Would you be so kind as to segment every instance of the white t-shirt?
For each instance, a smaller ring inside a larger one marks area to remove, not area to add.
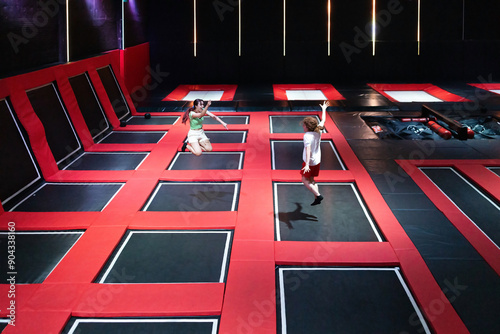
[[[306,163],[306,147],[309,146],[311,147],[311,155],[309,163],[310,166],[315,166],[321,162],[321,148],[320,150],[321,133],[309,131],[304,134],[303,141],[304,141],[303,160]]]

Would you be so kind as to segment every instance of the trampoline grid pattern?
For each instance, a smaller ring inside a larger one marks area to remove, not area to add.
[[[186,314],[188,308],[191,314],[197,310],[203,314],[222,316],[218,331],[233,332],[240,325],[237,321],[239,315],[250,314],[256,310],[252,300],[268,300],[270,291],[275,290],[275,265],[284,260],[272,250],[267,251],[262,242],[274,241],[273,181],[299,183],[300,179],[299,171],[283,175],[271,173],[271,141],[275,139],[271,133],[262,133],[262,129],[270,129],[272,118],[285,116],[283,113],[261,112],[252,113],[248,124],[235,126],[249,133],[245,146],[245,166],[241,174],[191,175],[190,171],[176,171],[189,178],[196,184],[207,182],[233,183],[239,191],[238,212],[237,216],[230,212],[217,212],[214,216],[207,212],[193,213],[177,212],[160,213],[140,211],[161,180],[169,180],[171,171],[166,169],[171,161],[176,156],[187,131],[186,126],[178,122],[170,126],[164,141],[175,144],[156,144],[136,173],[130,175],[117,196],[111,200],[105,210],[114,213],[98,216],[86,226],[85,239],[89,247],[99,247],[104,255],[92,258],[80,253],[82,249],[69,251],[68,256],[74,260],[79,259],[84,262],[78,272],[89,279],[95,276],[108,256],[106,251],[111,253],[127,228],[137,229],[152,228],[202,230],[220,228],[221,224],[232,227],[240,237],[233,240],[229,270],[224,284],[226,293],[210,284],[200,283],[204,291],[216,292],[201,299],[196,289],[188,284],[194,291],[183,296],[176,307],[161,301],[149,306],[151,316]],[[393,230],[397,223],[391,226],[390,211],[382,200],[372,195],[378,191],[359,161],[344,158],[353,154],[344,138],[329,117],[325,125],[329,132],[323,134],[323,140],[334,142],[339,155],[346,164],[347,169],[331,172],[325,171],[320,174],[319,182],[344,182],[349,179],[363,185],[359,192],[369,206],[379,208],[374,214],[375,219],[382,222],[380,228],[389,241],[395,237]],[[134,301],[137,297],[129,284],[122,284],[125,295],[102,310],[106,315],[125,316],[134,314],[138,309]],[[422,267],[417,276],[407,277],[421,304],[426,302],[428,296],[439,296],[440,290],[432,285],[434,281],[430,276],[422,275]],[[81,280],[73,272],[75,268],[66,261],[57,267],[48,278],[49,282],[67,282],[72,279]],[[369,266],[381,260],[391,263],[396,261],[404,270],[405,266],[423,266],[423,262],[411,260],[411,264],[397,261],[393,256],[375,247],[370,253],[376,260],[369,260],[364,265]],[[358,254],[353,254],[352,250],[340,249],[332,259],[319,259],[319,266],[337,263],[340,255],[346,265],[358,263]],[[279,140],[301,141],[303,133],[290,133],[282,132]],[[66,321],[45,322],[42,318],[37,318],[36,324],[44,324],[45,328],[63,327]],[[290,249],[286,254],[303,259],[304,254],[294,251],[297,243],[292,242],[282,246]],[[250,277],[255,277],[256,269],[259,273],[258,288],[244,289]],[[152,298],[163,285],[155,284],[140,292]],[[15,218],[28,227],[33,223],[29,216],[21,213]],[[265,326],[275,332],[276,317],[268,317]],[[83,316],[95,314],[95,310],[83,307],[76,313]],[[79,213],[66,213],[68,221],[79,217]],[[175,284],[170,288],[172,293],[184,284]],[[300,242],[301,245],[314,247],[315,242]],[[229,150],[243,144],[225,144]],[[446,309],[444,318],[449,319],[451,309]],[[104,240],[101,231],[104,227],[108,231]],[[430,295],[428,283],[422,285],[416,282],[431,282]],[[42,296],[36,297],[43,309]],[[92,291],[92,284],[81,289]],[[450,328],[447,321],[442,327]],[[49,223],[44,229],[52,229]],[[224,297],[224,309],[220,302]],[[402,237],[396,229],[397,238]],[[440,327],[439,321],[433,325]],[[26,328],[30,328],[30,324],[25,323]],[[251,136],[258,132],[260,136]],[[263,139],[268,145],[262,145]],[[106,176],[113,182],[113,177]]]
[[[451,305],[443,304],[439,318],[425,308],[444,296],[426,265],[384,201],[367,172],[332,119],[328,118],[323,139],[334,141],[347,170],[321,172],[317,182],[353,182],[359,186],[359,192],[377,222],[387,242],[343,244],[339,243],[291,242],[287,243],[274,242],[273,182],[300,183],[299,172],[284,173],[271,170],[271,140],[277,139],[276,135],[262,129],[270,129],[272,117],[283,117],[283,113],[259,112],[252,113],[248,124],[233,126],[234,130],[249,131],[247,141],[244,145],[246,167],[239,173],[201,174],[167,170],[168,165],[178,152],[188,128],[179,122],[169,126],[161,142],[151,145],[151,152],[135,173],[111,173],[100,171],[85,173],[54,170],[48,167],[50,179],[69,182],[80,181],[124,182],[119,192],[111,199],[102,212],[3,212],[0,216],[2,225],[14,220],[19,230],[53,230],[55,226],[73,229],[75,225],[85,229],[85,233],[40,286],[18,286],[19,291],[27,300],[19,300],[17,329],[26,332],[60,332],[72,315],[80,317],[131,317],[139,313],[148,317],[209,316],[220,316],[219,331],[223,333],[234,333],[241,325],[241,320],[246,321],[261,311],[255,301],[271,302],[271,308],[255,330],[261,333],[276,333],[276,265],[308,263],[320,267],[336,265],[370,267],[388,263],[400,267],[413,294],[435,330],[440,333],[465,333],[466,329]],[[157,230],[207,230],[220,229],[221,225],[235,231],[226,283],[155,285],[124,284],[108,303],[100,303],[98,309],[88,300],[111,292],[108,285],[92,283],[128,229]],[[234,182],[239,190],[238,212],[145,212],[141,210],[159,183],[177,178],[190,179],[192,183],[215,182]],[[88,60],[93,63],[89,75],[94,84],[98,79],[97,70],[110,65],[106,57]],[[303,133],[280,132],[279,140],[301,140]],[[16,95],[14,107],[26,104],[26,97]],[[317,251],[318,246],[335,251],[319,256]],[[243,144],[227,144],[224,149],[236,151]],[[102,85],[95,88],[100,99],[104,95]],[[47,71],[50,81],[56,80],[52,72]],[[6,316],[4,305],[0,305],[1,316]],[[103,105],[109,117],[109,106]],[[126,144],[116,149],[131,148]],[[111,124],[119,124],[116,116]],[[172,298],[157,298],[165,294]],[[48,165],[46,161],[39,161],[44,166]],[[224,113],[229,117],[237,113]],[[136,113],[130,104],[131,114]],[[138,299],[147,303],[137,303]]]

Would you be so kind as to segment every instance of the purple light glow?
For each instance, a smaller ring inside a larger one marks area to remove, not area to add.
[[[137,7],[137,3],[135,2],[138,0],[128,0],[129,7],[131,16],[134,21],[139,20],[139,15]]]
[[[106,21],[107,20],[106,9],[104,6],[104,1],[102,0],[85,0],[86,6],[89,13],[93,20],[94,27],[95,26],[99,26],[103,25]]]

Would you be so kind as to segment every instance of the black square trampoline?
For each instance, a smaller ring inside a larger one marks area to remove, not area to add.
[[[304,130],[301,124],[302,120],[306,117],[310,116],[312,117],[316,117],[319,123],[320,119],[315,115],[288,115],[284,116],[270,116],[270,133],[304,133]]]
[[[122,187],[124,183],[45,183],[31,194],[12,207],[9,211],[40,212],[73,212],[102,211]]]
[[[247,135],[246,131],[229,131],[225,130],[223,131],[204,131],[207,136],[210,140],[211,143],[245,143],[246,141],[246,135]]]
[[[0,279],[5,283],[10,276],[14,275],[16,280],[16,284],[27,284],[42,283],[64,257],[83,234],[83,231],[62,231],[40,232],[33,232],[15,231],[15,264],[11,268],[8,263],[7,249],[9,237],[9,232],[0,232],[0,248],[5,256],[2,256],[0,263]]]
[[[303,141],[297,140],[286,140],[281,141],[271,141],[272,165],[272,170],[300,170],[302,167],[302,157],[304,146]],[[321,170],[345,170],[345,167],[338,153],[333,144],[333,142],[328,140],[329,141],[321,141]]]
[[[129,125],[172,125],[176,123],[176,121],[180,118],[177,116],[151,116],[150,118],[146,118],[143,116],[132,116],[131,118],[127,119],[126,124]]]
[[[227,124],[249,124],[249,116],[226,116],[222,115],[222,117],[220,113],[217,113],[217,116],[223,121]],[[204,117],[204,124],[211,124],[209,125],[215,124],[220,125],[220,124],[217,120],[213,119],[210,117]]]
[[[140,231],[128,230],[121,242],[97,279],[97,283],[224,283],[229,260],[232,236],[232,231],[214,230],[180,231]]]
[[[243,160],[244,152],[205,152],[200,156],[196,156],[189,152],[178,152],[167,170],[224,170],[243,169]]]
[[[164,136],[168,132],[162,131],[149,131],[145,132],[137,131],[113,131],[103,138],[99,143],[114,144],[155,144],[159,142]]]
[[[320,192],[325,197],[320,205],[310,206],[315,197],[300,183],[274,183],[275,227],[277,241],[310,241],[353,242],[377,242],[384,241],[375,223],[372,219],[354,184],[350,183],[318,183]]]
[[[277,303],[278,307],[278,333],[285,334],[306,333],[311,334],[322,333],[403,333],[412,334],[431,333],[417,305],[401,275],[398,268],[294,268],[280,267],[277,271],[277,288],[279,292]]]
[[[239,194],[239,182],[160,182],[152,194],[142,211],[236,211]]]
[[[183,334],[189,334],[193,333],[200,334],[217,334],[219,319],[213,318],[71,318],[62,333],[65,334],[107,334],[111,333],[132,334],[170,333]]]
[[[72,170],[136,170],[148,155],[148,153],[136,152],[86,152],[79,157],[65,168],[63,169]]]

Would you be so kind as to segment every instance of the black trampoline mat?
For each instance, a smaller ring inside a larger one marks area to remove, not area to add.
[[[489,198],[473,185],[459,174],[453,168],[438,168],[426,167],[421,169],[444,194],[468,217],[473,221],[475,225],[479,228],[498,246],[500,246],[500,206],[496,202]]]
[[[41,182],[42,177],[33,155],[28,145],[28,141],[21,125],[16,118],[14,113],[5,99],[0,99],[0,155],[2,158],[0,160],[0,200],[6,210],[6,203],[10,201],[21,192],[37,182]]]
[[[249,116],[221,116],[220,113],[216,113],[219,118],[227,124],[248,124],[249,122]],[[217,124],[222,126],[217,120],[213,119],[210,117],[204,117],[204,119],[203,123],[206,124]]]
[[[167,318],[122,318],[118,319],[112,318],[97,318],[93,319],[85,318],[72,318],[64,330],[62,334],[86,334],[84,333],[101,334],[117,333],[126,334],[140,334],[163,333],[188,334],[196,333],[197,334],[215,334],[218,326],[218,319],[206,318],[193,319],[185,318],[165,319]]]
[[[324,198],[320,205],[310,206],[314,199],[314,195],[306,189],[302,183],[274,183],[275,227],[277,241],[324,241],[341,242],[354,241],[358,242],[383,241],[377,228],[360,198],[357,190],[352,183],[318,183],[320,192]]]
[[[7,326],[10,320],[11,319],[0,319],[0,332],[2,332]]]
[[[490,170],[494,173],[500,176],[500,167],[490,167],[489,170]]]
[[[40,212],[72,212],[95,211],[101,211],[121,188],[123,184],[119,183],[46,183],[37,190],[11,209],[11,211]]]
[[[270,133],[304,133],[304,130],[301,124],[302,120],[306,117],[311,116],[317,118],[319,123],[319,118],[315,115],[296,115],[290,116],[270,116]]]
[[[190,183],[176,182],[160,182],[142,211],[233,211],[237,210],[237,203],[239,191],[239,182],[194,182]]]
[[[0,279],[4,282],[12,275],[8,274],[14,270],[16,280],[16,284],[25,284],[42,283],[67,253],[83,234],[83,231],[35,232],[28,232],[16,231],[15,236],[15,268],[10,268],[7,262],[8,258],[7,253],[8,238],[9,236],[8,232],[0,232],[0,246],[2,257],[0,263]]]
[[[126,122],[127,125],[171,125],[175,123],[179,118],[178,116],[151,116],[151,118],[147,119],[143,116],[134,116],[129,119]]]
[[[278,333],[286,334],[305,333],[311,334],[320,333],[430,333],[428,328],[397,268],[278,268],[277,277],[279,290]]]
[[[303,157],[302,157],[304,145],[303,141],[296,140],[298,141],[271,141],[272,157],[272,169],[277,170],[295,170],[299,171],[302,167]],[[332,142],[333,141],[321,141],[321,170],[345,170],[344,166]]]
[[[210,140],[211,143],[245,143],[246,141],[246,131],[231,131],[223,130],[221,131],[205,131],[205,133]]]
[[[200,156],[196,156],[189,152],[178,152],[168,170],[225,170],[242,169],[243,161],[243,152],[205,152]]]
[[[147,157],[148,153],[124,152],[86,152],[64,169],[71,170],[135,170],[141,163]]]
[[[150,131],[146,132],[132,131],[114,131],[100,141],[99,143],[122,144],[147,144],[158,143],[167,132],[158,132]]]
[[[98,283],[207,283],[211,282],[220,283],[224,282],[230,253],[231,231],[128,231],[121,243],[99,277]]]

